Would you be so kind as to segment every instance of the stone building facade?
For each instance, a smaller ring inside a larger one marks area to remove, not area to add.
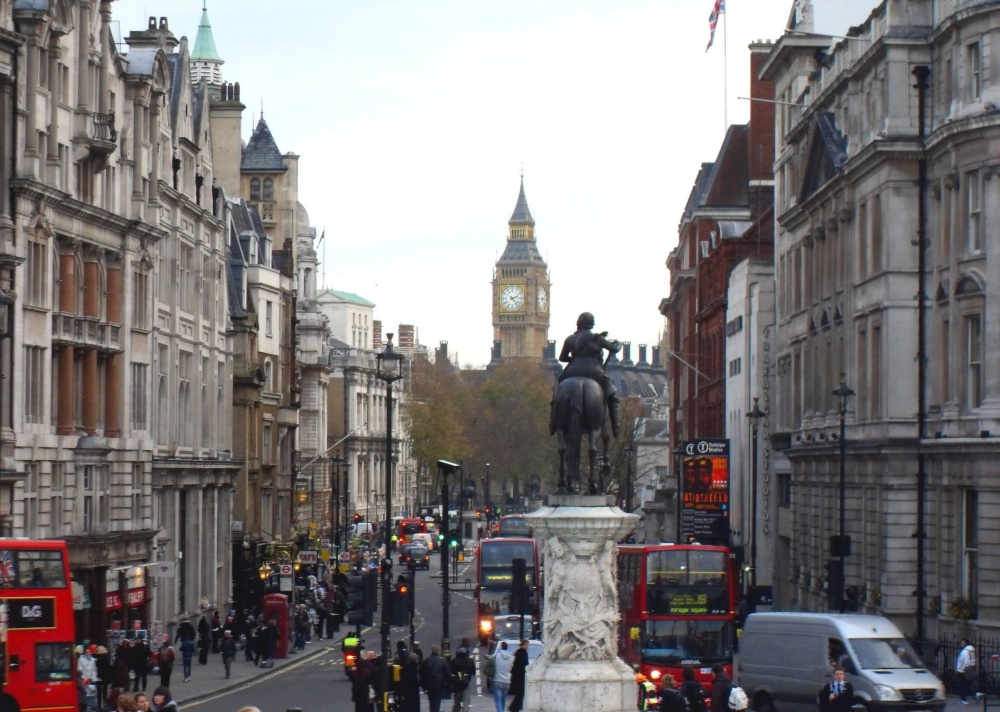
[[[223,210],[212,194],[212,138],[205,113],[205,88],[191,86],[186,42],[171,35],[166,18],[151,18],[147,29],[129,34],[127,55],[120,55],[111,35],[111,2],[52,2],[0,4],[6,40],[23,42],[6,106],[4,135],[18,140],[3,142],[14,204],[4,206],[10,226],[4,234],[3,265],[18,264],[4,285],[16,298],[11,338],[6,340],[4,396],[3,508],[6,534],[65,539],[69,544],[72,574],[84,593],[77,606],[79,636],[102,641],[113,624],[159,631],[196,612],[201,599],[226,600],[229,588],[228,525],[234,469],[228,423],[232,354],[226,331],[226,294],[216,278],[227,262]],[[152,563],[167,563],[171,576],[153,579]]]
[[[829,540],[837,531],[839,483],[839,400],[831,394],[842,380],[857,393],[846,403],[846,533],[852,539],[844,583],[861,610],[889,614],[917,635],[969,625],[993,626],[1000,616],[1000,534],[992,523],[1000,503],[995,464],[1000,452],[1000,346],[988,328],[990,313],[999,307],[996,215],[1000,204],[1000,66],[991,50],[1000,40],[1000,10],[995,3],[886,0],[839,39],[812,37],[812,3],[796,3],[788,31],[769,56],[762,75],[774,82],[778,104],[775,175],[777,321],[777,400],[770,425],[785,436],[791,469],[788,483],[779,483],[777,577],[787,582],[780,605],[820,610],[827,606]]]

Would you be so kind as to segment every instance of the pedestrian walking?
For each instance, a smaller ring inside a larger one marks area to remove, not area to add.
[[[418,656],[414,653],[410,653],[402,669],[399,689],[401,698],[401,705],[400,712],[420,712],[420,676],[419,672],[420,664]]]
[[[493,678],[491,684],[492,693],[497,712],[505,712],[507,697],[510,686],[514,654],[508,651],[508,645],[506,641],[500,641],[492,656]]]
[[[162,642],[158,650],[158,659],[161,687],[165,687],[169,689],[170,680],[176,655],[174,650],[170,643],[170,635],[164,635]]]
[[[432,645],[431,654],[421,665],[420,672],[421,685],[427,695],[431,712],[440,712],[441,701],[447,688],[451,672],[449,664],[440,654],[440,649],[439,645]]]
[[[213,614],[211,622],[211,653],[218,653],[222,637],[222,624],[219,612],[216,610]]]
[[[151,708],[149,698],[146,692],[141,691],[135,695],[135,699],[138,712],[150,712]],[[169,636],[167,636],[168,642],[169,640]]]
[[[230,630],[223,631],[223,638],[220,644],[220,650],[225,671],[225,677],[230,679],[232,662],[236,655],[237,650],[235,641]]]
[[[681,693],[687,701],[687,707],[690,712],[708,712],[709,702],[706,698],[705,688],[700,683],[696,681],[693,668],[689,665],[682,667],[682,682],[679,689]]]
[[[731,681],[726,672],[724,666],[720,663],[715,663],[712,668],[713,674],[713,681],[711,697],[711,712],[729,712],[729,696],[733,686]]]
[[[661,679],[661,700],[659,709],[663,712],[687,712],[687,704],[686,699],[677,686],[675,678],[669,674],[664,674]]]
[[[155,712],[179,712],[179,707],[173,698],[168,688],[164,687],[157,687],[153,693],[153,704],[155,708]]]
[[[968,704],[968,697],[972,695],[977,703],[982,697],[982,693],[976,691],[976,681],[978,666],[977,656],[975,648],[966,638],[960,640],[961,649],[956,662],[956,672],[958,673],[959,683],[960,704]]]
[[[183,672],[183,681],[189,681],[191,676],[191,670],[195,649],[195,644],[193,639],[184,639],[181,643],[181,649]]]
[[[96,646],[94,654],[94,658],[96,662],[97,676],[97,710],[103,710],[107,705],[107,698],[113,678],[113,668],[110,654],[108,650],[105,646]]]
[[[517,650],[515,652],[511,672],[511,681],[509,693],[512,697],[512,701],[510,707],[510,712],[521,712],[525,691],[525,677],[526,669],[529,663],[528,658],[528,639],[522,639]]]
[[[371,678],[372,674],[372,665],[367,653],[370,651],[364,651],[356,660],[355,666],[346,672],[351,682],[351,698],[354,703],[355,712],[372,712]]]
[[[470,712],[472,692],[471,682],[475,679],[475,663],[469,655],[468,648],[463,644],[456,651],[456,656],[451,662],[451,689],[453,697],[452,712]]]
[[[132,645],[130,652],[130,664],[133,674],[133,684],[132,691],[136,692],[147,687],[148,675],[150,664],[151,651],[144,639],[140,638]]]
[[[846,674],[844,668],[839,668],[834,671],[834,679],[825,684],[819,694],[818,700],[820,712],[850,712],[854,702],[854,689],[851,683],[846,680]]]

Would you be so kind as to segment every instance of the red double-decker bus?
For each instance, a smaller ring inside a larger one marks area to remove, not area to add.
[[[56,541],[0,538],[0,674],[2,685],[0,709],[29,711],[34,710],[74,712],[79,709],[75,662],[72,653],[75,636],[72,596],[67,550],[64,542]]]
[[[480,643],[486,643],[493,634],[497,617],[513,614],[531,615],[531,624],[525,627],[527,634],[537,628],[540,610],[541,592],[541,580],[540,563],[537,542],[529,538],[504,537],[483,539],[479,544],[477,554],[477,575],[475,593],[478,611],[478,626]],[[515,584],[514,562],[517,558],[525,560],[524,600],[519,602]]]
[[[622,618],[620,629],[619,656],[631,665],[638,665],[641,672],[658,686],[663,674],[670,673],[679,683],[684,666],[692,666],[697,680],[710,688],[712,679],[711,667],[716,663],[723,663],[731,679],[735,639],[735,621],[737,584],[732,556],[728,547],[693,544],[660,544],[645,546],[620,546],[618,558],[619,589]]]
[[[398,543],[401,544],[410,542],[414,534],[421,533],[428,533],[427,525],[424,519],[418,518],[404,518],[399,521],[398,528]]]

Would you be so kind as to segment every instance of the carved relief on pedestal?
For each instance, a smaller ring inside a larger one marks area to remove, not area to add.
[[[617,627],[619,620],[616,596],[615,567],[615,542],[610,540],[602,542],[576,540],[564,541],[555,535],[546,540],[545,560],[550,583],[546,592],[545,638],[548,654],[552,660],[574,660],[581,661],[614,660],[617,655]]]

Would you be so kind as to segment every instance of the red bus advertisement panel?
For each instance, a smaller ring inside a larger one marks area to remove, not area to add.
[[[710,687],[712,678],[711,669],[715,663],[722,663],[731,676],[735,637],[736,581],[729,548],[716,546],[663,544],[652,546],[624,546],[619,548],[619,579],[622,619],[619,654],[629,664],[638,665],[647,678],[658,684],[664,674],[670,673],[679,683],[684,666],[693,668],[697,680]]]
[[[12,701],[24,712],[36,709],[50,711],[74,711],[78,709],[78,694],[73,649],[75,634],[68,557],[64,542],[0,539],[0,674],[2,685],[0,707],[13,708]]]

